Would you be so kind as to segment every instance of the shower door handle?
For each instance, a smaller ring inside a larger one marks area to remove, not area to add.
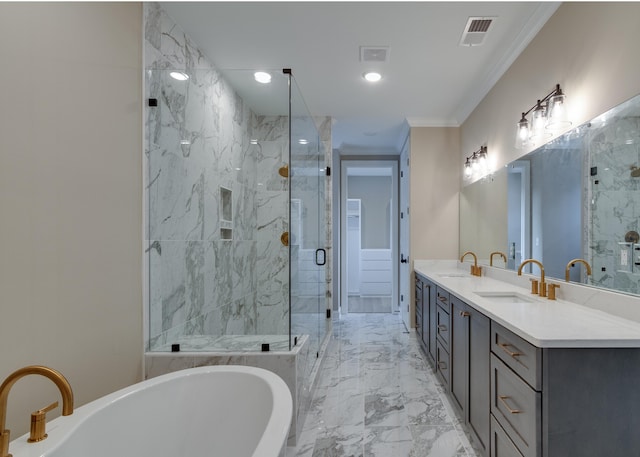
[[[320,248],[315,251],[315,261],[316,265],[320,266],[324,266],[326,263],[326,252],[324,249]],[[321,260],[319,260],[319,254],[322,253]]]

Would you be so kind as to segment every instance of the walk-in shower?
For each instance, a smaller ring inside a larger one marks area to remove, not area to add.
[[[158,3],[145,3],[145,112],[147,279],[145,345],[145,372],[146,378],[197,365],[234,364],[264,367],[282,376],[293,394],[294,410],[290,435],[294,441],[311,398],[313,383],[326,345],[331,323],[327,312],[330,278],[326,269],[330,243],[330,184],[324,166],[330,159],[330,118],[311,118],[291,69],[259,70],[269,75],[256,75],[257,70],[220,71]]]
[[[149,70],[148,177],[149,351],[288,351],[306,334],[313,348],[319,345],[325,330],[325,223],[324,218],[325,152],[313,118],[309,115],[291,73],[286,70],[271,71],[271,83],[257,83],[253,71],[238,71],[184,70]]]

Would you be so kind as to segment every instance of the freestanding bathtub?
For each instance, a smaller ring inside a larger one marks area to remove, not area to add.
[[[147,457],[272,457],[283,456],[292,415],[292,397],[285,382],[272,372],[260,368],[226,365],[187,369],[150,379],[118,391],[75,409],[72,415],[53,419],[47,425],[48,438],[38,443],[27,443],[28,434],[10,442],[9,452],[15,457],[112,457],[116,456]]]

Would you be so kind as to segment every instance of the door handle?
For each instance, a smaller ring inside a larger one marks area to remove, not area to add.
[[[326,252],[324,249],[320,248],[315,251],[315,261],[316,265],[320,266],[324,266],[326,263]],[[321,261],[319,260],[319,256],[320,252],[322,254]]]
[[[408,263],[408,256],[406,259],[403,254],[401,254],[400,261],[402,263]]]

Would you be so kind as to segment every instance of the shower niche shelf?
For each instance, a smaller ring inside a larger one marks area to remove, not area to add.
[[[220,238],[223,240],[233,240],[233,226],[232,195],[232,190],[221,186],[219,189],[220,197],[220,216],[219,214]]]

